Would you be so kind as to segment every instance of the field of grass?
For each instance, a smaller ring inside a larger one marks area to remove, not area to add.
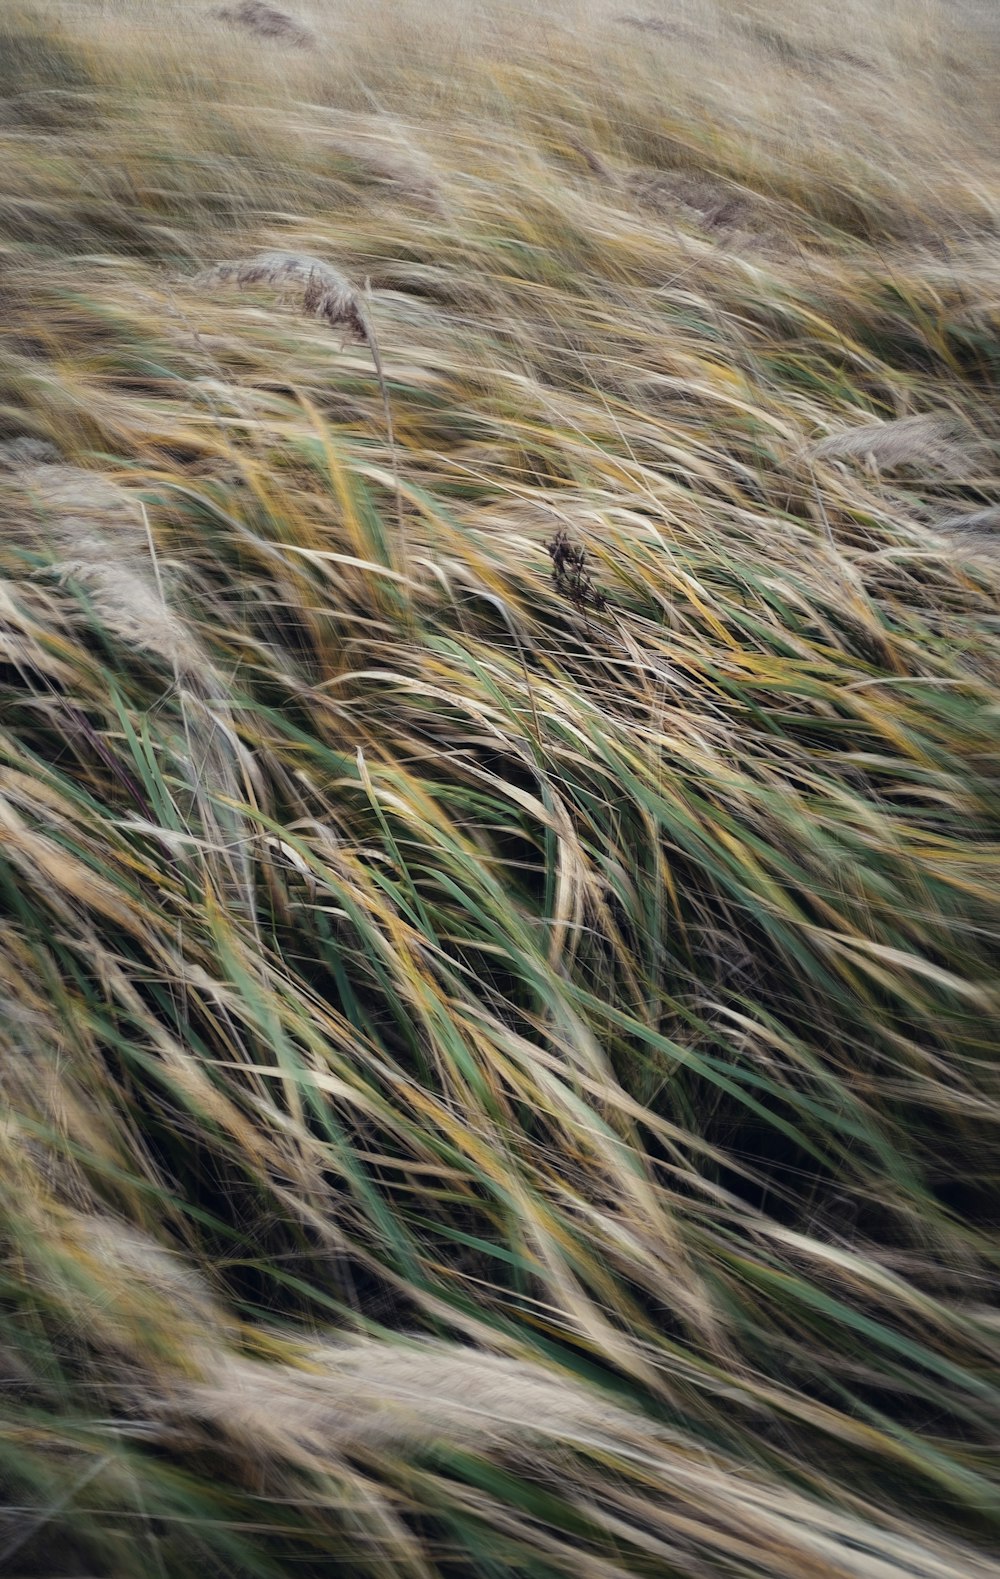
[[[997,1579],[1000,1544],[1000,979],[1000,21],[976,0],[763,0],[530,7],[416,0],[268,7],[175,0],[3,0],[0,30],[0,1573],[22,1579],[326,1579]]]

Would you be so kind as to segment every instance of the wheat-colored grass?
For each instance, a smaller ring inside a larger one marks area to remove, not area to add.
[[[1,1569],[14,1575],[418,1576],[422,1579],[986,1579],[997,1572],[997,1049],[999,561],[997,15],[969,0],[862,3],[427,5],[425,0],[225,7],[160,0],[25,0],[0,14],[0,1191]]]

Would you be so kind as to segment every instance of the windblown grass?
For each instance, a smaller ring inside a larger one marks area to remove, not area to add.
[[[202,8],[38,5],[0,18],[0,301],[0,883],[2,1328],[0,1569],[15,1575],[370,1575],[721,1579],[983,1579],[997,1572],[998,748],[998,171],[985,132],[997,33],[974,8],[868,7],[692,6],[626,19],[567,6],[546,13],[293,9],[313,45],[289,49]]]

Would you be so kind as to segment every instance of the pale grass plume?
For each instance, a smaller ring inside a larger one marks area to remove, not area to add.
[[[225,892],[249,906],[252,891],[242,818],[226,803],[242,801],[245,763],[227,700],[227,683],[173,602],[177,586],[164,575],[144,504],[127,490],[101,473],[52,460],[35,440],[20,440],[6,446],[3,462],[35,512],[40,541],[53,556],[49,569],[63,587],[74,582],[85,594],[96,622],[127,646],[157,656],[171,669],[185,728],[178,756]]]
[[[148,1376],[150,1368],[197,1375],[214,1364],[229,1326],[206,1285],[182,1255],[166,1249],[149,1235],[114,1217],[77,1215],[67,1216],[61,1242],[66,1252],[59,1265],[71,1269],[62,1290],[85,1319],[89,1331],[113,1354],[123,1354]]]
[[[934,529],[938,531],[979,538],[992,542],[1000,549],[1000,505],[990,505],[982,509],[965,514],[950,515],[934,523]]]
[[[724,1574],[737,1553],[746,1572],[784,1579],[992,1579],[995,1568],[972,1550],[912,1532],[859,1501],[851,1512],[828,1507],[791,1486],[779,1485],[590,1386],[529,1359],[434,1339],[346,1337],[304,1345],[290,1333],[242,1331],[224,1317],[205,1281],[179,1256],[137,1229],[111,1218],[50,1209],[49,1219],[36,1225],[49,1242],[38,1262],[41,1284],[73,1307],[85,1324],[94,1362],[105,1370],[117,1400],[118,1428],[170,1446],[226,1443],[229,1454],[249,1467],[260,1485],[292,1491],[301,1476],[341,1479],[359,1459],[403,1462],[445,1448],[516,1466],[543,1484],[556,1477],[564,1495],[612,1536],[625,1535],[649,1554],[693,1573]],[[270,1352],[268,1360],[237,1352],[242,1345]]]
[[[621,14],[614,19],[619,24],[639,31],[670,36],[675,32],[676,24],[663,18],[655,16],[643,16],[627,14]]]
[[[224,1322],[209,1288],[178,1251],[166,1249],[153,1237],[119,1218],[80,1214],[67,1219],[66,1230],[78,1252],[93,1257],[110,1280],[124,1277],[156,1297],[174,1319],[196,1324],[203,1333],[223,1330]]]
[[[874,1508],[846,1514],[825,1508],[791,1488],[777,1486],[584,1386],[549,1373],[536,1363],[446,1343],[358,1340],[318,1345],[290,1363],[270,1365],[217,1353],[204,1380],[173,1383],[159,1401],[152,1393],[144,1406],[181,1430],[208,1424],[258,1461],[272,1460],[324,1475],[356,1453],[407,1454],[442,1446],[531,1464],[533,1477],[557,1473],[569,1496],[613,1529],[643,1532],[650,1550],[690,1561],[723,1563],[737,1547],[756,1572],[789,1579],[930,1579],[992,1579],[993,1568],[974,1553],[915,1536],[876,1517]],[[656,1484],[656,1494],[640,1505],[623,1479],[633,1467]],[[692,1531],[698,1531],[698,1547],[689,1549]],[[600,1480],[593,1478],[593,1462],[602,1467]]]
[[[213,15],[265,40],[288,44],[301,48],[313,46],[317,40],[311,30],[295,17],[261,0],[242,0],[239,4],[217,8]]]
[[[454,1345],[427,1341],[413,1344],[360,1341],[319,1345],[301,1356],[301,1365],[272,1366],[221,1356],[204,1382],[193,1387],[183,1401],[184,1409],[225,1429],[237,1439],[251,1439],[294,1457],[304,1453],[315,1457],[371,1447],[402,1449],[441,1440],[481,1449],[548,1439],[564,1442],[584,1438],[608,1440],[630,1429],[635,1422],[612,1404],[531,1364]]]
[[[449,212],[442,184],[433,161],[415,139],[413,129],[398,117],[387,113],[369,114],[334,110],[325,106],[309,105],[309,121],[300,124],[294,119],[289,123],[290,129],[300,130],[310,145],[327,147],[354,163],[359,170],[403,201],[448,218]]]
[[[327,261],[305,253],[269,249],[244,260],[223,261],[197,276],[194,282],[201,285],[234,284],[243,290],[266,284],[282,292],[292,289],[301,293],[301,307],[306,314],[319,319],[331,328],[340,328],[366,344],[370,352],[382,401],[395,485],[396,518],[401,554],[406,555],[404,516],[392,411],[380,349],[370,314],[361,294],[341,271]]]
[[[946,413],[914,416],[863,425],[832,434],[813,446],[812,453],[818,459],[855,461],[884,472],[891,472],[902,468],[935,471],[954,476],[966,474],[975,460],[977,446],[965,426],[951,415]]]
[[[931,528],[935,533],[947,539],[952,552],[961,557],[968,556],[980,560],[995,560],[1000,557],[1000,506],[993,505],[967,514],[952,515],[934,521]]]
[[[626,189],[637,204],[665,217],[679,218],[712,232],[729,232],[754,219],[764,208],[764,201],[754,193],[701,171],[685,170],[665,170],[637,168],[628,172],[625,178]]]
[[[371,326],[360,294],[343,273],[325,260],[303,253],[269,249],[246,259],[221,262],[197,276],[194,283],[209,286],[217,284],[233,284],[245,290],[265,284],[283,292],[293,290],[299,293],[302,307],[307,314],[319,318],[332,328],[340,328],[369,344],[375,354]]]
[[[38,510],[44,537],[56,556],[50,568],[63,582],[72,579],[88,592],[96,614],[122,641],[163,658],[173,668],[196,671],[204,665],[200,650],[185,625],[169,605],[157,580],[138,503],[122,488],[99,473],[56,462],[30,462],[17,468],[18,480]]]
[[[74,1220],[78,1254],[101,1257],[113,1301],[157,1301],[163,1333],[145,1356],[145,1374],[135,1374],[128,1390],[147,1417],[183,1434],[209,1427],[256,1461],[327,1475],[356,1454],[405,1455],[447,1444],[481,1456],[530,1462],[534,1476],[558,1472],[570,1495],[590,1504],[599,1521],[640,1517],[637,1526],[664,1556],[671,1542],[684,1553],[693,1528],[698,1530],[697,1561],[725,1561],[737,1543],[756,1571],[793,1579],[808,1573],[818,1579],[992,1579],[994,1568],[973,1551],[914,1534],[862,1505],[850,1513],[825,1507],[790,1486],[778,1486],[689,1440],[678,1430],[613,1401],[595,1388],[545,1368],[536,1361],[439,1340],[347,1338],[304,1345],[273,1335],[269,1346],[287,1357],[267,1362],[238,1355],[207,1286],[178,1258],[137,1231],[107,1219]],[[633,1468],[657,1486],[641,1509],[623,1479]],[[170,1331],[188,1334],[183,1364],[171,1366]],[[600,1485],[592,1479],[591,1462],[604,1467]],[[133,1288],[123,1296],[119,1279],[126,1271]]]

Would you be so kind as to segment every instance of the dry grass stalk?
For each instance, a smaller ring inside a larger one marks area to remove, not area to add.
[[[405,553],[405,536],[393,421],[381,356],[373,325],[359,293],[346,277],[326,261],[307,254],[270,250],[243,260],[224,261],[198,276],[198,282],[206,285],[232,283],[245,290],[260,285],[270,285],[281,290],[293,286],[301,290],[303,311],[326,322],[332,328],[341,328],[366,343],[371,354],[382,399],[393,469],[396,479],[396,508],[401,547]]]
[[[567,144],[584,162],[593,174],[610,185],[619,185],[619,174],[597,152],[575,136],[568,136]]]
[[[938,470],[950,475],[962,475],[968,470],[972,456],[972,446],[964,440],[954,418],[949,415],[923,415],[866,425],[831,435],[813,447],[812,453],[816,458],[834,460],[854,460],[887,473],[902,468]]]
[[[232,283],[245,290],[258,285],[270,285],[280,290],[294,287],[302,291],[302,306],[306,313],[321,319],[332,328],[341,328],[368,344],[377,357],[371,327],[358,292],[342,273],[323,260],[304,254],[274,250],[262,252],[248,259],[221,262],[199,276],[197,282],[207,285]]]
[[[218,8],[213,14],[218,18],[243,28],[261,38],[290,44],[301,48],[313,46],[316,41],[312,32],[296,19],[261,0],[243,0],[239,5]]]

